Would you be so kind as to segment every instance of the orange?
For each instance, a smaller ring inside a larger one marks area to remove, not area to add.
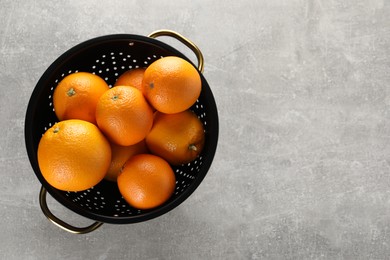
[[[110,145],[104,136],[95,125],[86,121],[75,119],[60,121],[46,131],[40,140],[38,147],[38,162],[41,173],[47,182],[55,188],[66,191],[79,191],[88,189],[97,184],[103,179],[107,170],[110,165],[111,155]]]
[[[152,109],[145,99],[140,90],[129,86],[117,86],[110,89],[103,94],[99,100],[96,109],[96,117],[98,126],[107,137],[113,142],[118,145],[127,146],[135,144],[144,139],[152,127],[153,121],[153,113]]]
[[[144,77],[145,68],[135,68],[137,69],[132,69],[127,71],[120,75],[115,84],[113,85],[116,86],[121,86],[119,85],[127,86],[131,86],[135,87],[141,91],[143,93],[144,93],[142,85],[143,75]]]
[[[110,166],[105,176],[105,179],[111,181],[117,181],[117,177],[121,172],[122,168],[127,160],[134,155],[144,153],[148,152],[147,151],[145,140],[142,140],[142,141],[136,144],[128,146],[120,146],[115,144],[111,142],[110,144],[112,153]]]
[[[150,104],[158,111],[169,114],[181,112],[191,107],[197,100],[201,92],[201,79],[198,70],[192,65],[184,59],[174,56],[168,56],[155,61],[146,68],[143,80],[143,86],[145,95]]]
[[[132,157],[127,161],[117,181],[119,190],[124,199],[132,206],[138,209],[150,209],[161,205],[170,198],[174,191],[176,183],[175,175],[169,164],[161,158],[157,156],[149,154],[140,154]]]
[[[179,165],[193,161],[201,152],[204,146],[205,138],[203,124],[196,115],[196,114],[189,110],[188,110],[174,114],[165,114],[157,111],[154,118],[154,124],[150,132],[145,139],[150,152],[163,158],[173,165]]]
[[[97,102],[102,94],[110,88],[103,79],[96,75],[86,72],[78,72],[70,74],[61,80],[54,91],[53,98],[53,103],[56,116],[60,121],[68,119],[81,119],[96,124],[95,113]]]

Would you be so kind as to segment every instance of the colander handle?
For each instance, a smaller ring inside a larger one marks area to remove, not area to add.
[[[53,223],[57,226],[71,233],[78,234],[83,234],[88,233],[95,230],[100,227],[103,223],[99,222],[95,222],[89,226],[85,227],[75,227],[62,221],[52,214],[47,205],[46,198],[47,193],[46,189],[42,186],[40,191],[39,198],[41,209],[45,216]]]
[[[148,37],[155,38],[161,36],[169,36],[174,38],[178,40],[191,49],[195,54],[197,58],[198,62],[198,69],[202,74],[203,72],[204,64],[204,60],[203,55],[199,48],[190,40],[182,35],[174,31],[170,30],[162,29],[164,30],[159,30],[155,31],[148,35]]]

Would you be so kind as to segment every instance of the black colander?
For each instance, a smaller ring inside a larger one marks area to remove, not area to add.
[[[87,233],[99,227],[102,223],[125,224],[145,221],[162,215],[178,206],[190,196],[200,184],[209,170],[216,150],[218,137],[218,115],[214,97],[206,80],[201,73],[203,69],[203,57],[198,47],[185,37],[175,32],[167,30],[159,30],[147,36],[127,34],[119,34],[103,36],[86,41],[70,49],[53,62],[41,77],[32,93],[27,110],[25,122],[25,139],[28,156],[33,169],[42,186],[39,198],[42,211],[50,221],[68,231],[75,233]],[[66,76],[71,73],[84,71],[94,73],[102,77],[111,88],[120,74],[131,68],[146,67],[154,61],[165,56],[178,56],[191,62],[187,57],[174,48],[156,39],[159,35],[172,37],[182,42],[194,52],[198,60],[198,68],[202,83],[202,90],[199,98],[191,108],[198,116],[205,126],[205,146],[199,157],[194,161],[188,164],[172,167],[175,173],[177,182],[175,191],[171,198],[162,206],[149,210],[139,210],[132,207],[125,201],[119,192],[116,183],[104,180],[95,186],[87,190],[79,192],[69,192],[56,189],[46,182],[39,169],[37,158],[37,152],[38,144],[44,132],[58,121],[53,108],[53,92],[57,84]],[[60,203],[76,213],[95,221],[92,225],[85,227],[74,227],[54,216],[47,207],[46,198],[46,191]]]

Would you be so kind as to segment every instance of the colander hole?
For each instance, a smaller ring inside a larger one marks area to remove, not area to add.
[[[126,61],[128,59],[124,58],[123,57],[123,61]]]
[[[113,51],[112,53],[111,51],[110,55],[114,55]]]
[[[130,58],[132,56],[128,54],[127,57],[128,58]]]
[[[151,60],[151,57],[147,57],[148,60]]]
[[[119,55],[123,55],[123,53],[121,52],[119,52]]]
[[[112,68],[115,70],[117,70],[117,67]]]
[[[109,70],[109,68],[107,68],[106,71],[107,73]]]
[[[128,68],[131,69],[132,69],[132,65],[129,65]]]
[[[144,64],[147,65],[149,63],[146,61],[144,61]]]
[[[111,63],[114,65],[117,63],[114,61]]]
[[[51,96],[51,95],[49,95],[48,97],[50,100]]]
[[[112,56],[111,59],[115,59],[115,56]],[[112,55],[113,55],[113,54],[112,53]]]
[[[104,58],[107,56],[104,54],[101,56]]]
[[[105,81],[108,81],[108,77],[105,77]]]
[[[136,63],[138,61],[135,59],[133,59],[133,63]]]
[[[125,66],[121,66],[121,69],[125,69]]]
[[[96,63],[99,63],[100,61],[101,60],[96,60]]]
[[[106,63],[103,61],[100,63],[103,65]]]
[[[120,74],[116,73],[113,75],[117,76]]]

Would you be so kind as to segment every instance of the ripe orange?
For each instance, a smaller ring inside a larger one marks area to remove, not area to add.
[[[145,70],[145,68],[135,68],[137,69],[132,69],[127,71],[120,75],[116,82],[113,86],[131,86],[135,87],[141,91],[144,94],[142,83],[143,78]]]
[[[179,165],[193,161],[201,152],[204,146],[205,138],[203,124],[196,115],[196,114],[189,110],[188,110],[174,114],[165,114],[160,112],[156,112],[152,129],[145,139],[150,152],[163,158],[173,165]]]
[[[150,104],[158,111],[169,114],[181,112],[191,107],[197,100],[201,92],[201,79],[199,73],[190,63],[183,59],[175,56],[168,56],[155,61],[146,68],[143,80],[143,86],[145,95]]]
[[[86,121],[75,119],[70,120],[65,120],[55,124],[44,133],[39,143],[38,150],[38,162],[41,173],[47,182],[54,187],[61,190],[70,191],[79,191],[88,189],[97,184],[103,179],[110,164],[111,156],[111,151],[109,143],[97,127],[93,124]]]
[[[54,91],[53,98],[53,103],[56,116],[60,121],[68,119],[79,119],[88,121],[92,123],[96,124],[95,113],[97,102],[102,94],[110,88],[103,79],[96,75],[86,72],[78,72],[70,74],[61,80]]]
[[[117,86],[110,89],[103,94],[99,100],[96,109],[96,118],[98,126],[107,137],[110,140],[118,145],[127,146],[135,144],[144,139],[152,127],[153,121],[153,112],[151,108],[140,91],[134,87],[126,86]]]
[[[149,154],[140,154],[132,157],[127,161],[121,173],[118,178],[118,187],[121,194],[126,201],[132,206],[139,209],[150,209],[161,205],[169,199],[174,192],[176,181],[174,172],[168,163],[160,157]]]
[[[106,181],[107,180],[116,182],[118,176],[121,172],[122,168],[127,160],[133,156],[137,154],[146,153],[147,151],[145,140],[142,140],[142,141],[136,144],[128,146],[120,146],[115,144],[111,142],[110,144],[112,153],[110,166],[105,176]]]

